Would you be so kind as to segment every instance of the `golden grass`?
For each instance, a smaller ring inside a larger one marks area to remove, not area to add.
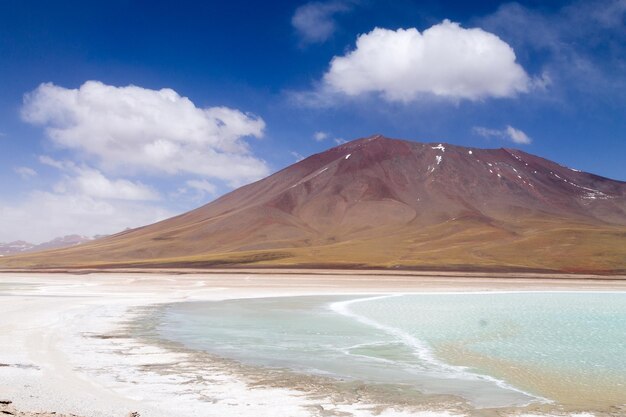
[[[73,248],[0,259],[0,268],[69,268],[167,267],[176,268],[187,267],[200,268],[245,266],[266,267],[333,267],[478,270],[526,270],[591,273],[626,273],[626,227],[556,222],[551,219],[527,219],[517,224],[497,225],[483,223],[472,220],[461,219],[423,228],[413,227],[376,231],[376,236],[321,244],[306,245],[301,242],[296,245],[289,240],[266,242],[271,249],[214,251],[204,242],[185,242],[189,255],[167,256],[167,240],[147,240],[132,234],[124,243],[107,241],[97,242],[80,250]],[[205,251],[199,245],[207,246]]]

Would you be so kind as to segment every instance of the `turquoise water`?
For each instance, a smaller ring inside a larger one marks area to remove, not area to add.
[[[158,329],[160,337],[197,349],[255,365],[286,368],[299,372],[323,375],[375,384],[396,384],[409,385],[427,394],[446,394],[459,395],[478,407],[502,407],[554,400],[560,390],[580,399],[595,389],[593,398],[608,405],[626,403],[626,293],[600,293],[535,292],[531,293],[463,293],[362,296],[312,296],[181,303],[165,306]],[[546,386],[548,378],[556,384],[564,387]],[[603,400],[601,393],[606,391],[612,393]]]

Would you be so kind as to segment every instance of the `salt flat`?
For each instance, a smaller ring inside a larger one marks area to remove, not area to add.
[[[187,372],[191,359],[187,354],[144,344],[121,331],[141,308],[171,302],[304,295],[399,293],[431,291],[626,290],[626,280],[580,279],[560,276],[524,277],[466,276],[392,274],[343,272],[257,271],[181,274],[168,271],[147,273],[5,273],[0,275],[0,369],[0,396],[12,400],[18,409],[36,411],[52,411],[90,416],[123,416],[134,410],[144,416],[234,415],[245,416],[330,416],[334,415],[371,416],[447,416],[464,413],[462,407],[448,409],[383,407],[363,401],[348,402],[332,395],[313,395],[301,387],[284,387],[255,383],[227,363],[209,362],[201,376]]]

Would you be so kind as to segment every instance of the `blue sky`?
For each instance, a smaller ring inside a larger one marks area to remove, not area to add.
[[[377,133],[411,140],[444,142],[475,147],[515,147],[581,170],[626,181],[626,4],[625,0],[526,2],[475,1],[336,0],[313,2],[268,1],[252,7],[248,1],[208,2],[109,1],[105,2],[61,1],[63,2],[0,1],[0,242],[21,239],[37,242],[72,233],[91,235],[112,232],[150,222],[197,207],[232,189],[341,142]]]

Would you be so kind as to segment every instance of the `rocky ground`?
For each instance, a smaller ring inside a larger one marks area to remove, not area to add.
[[[27,412],[18,410],[13,406],[11,401],[7,400],[0,400],[0,416],[32,417],[81,417],[74,414],[59,414],[55,412]],[[125,417],[140,417],[140,413],[132,412]]]

